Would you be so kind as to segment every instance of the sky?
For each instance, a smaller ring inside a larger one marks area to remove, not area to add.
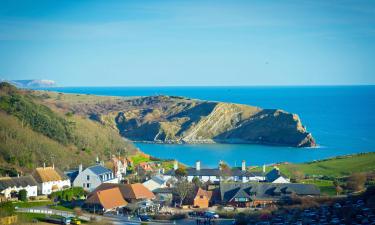
[[[231,86],[254,85],[358,85],[375,84],[375,1],[349,0],[333,1],[325,0],[245,1],[231,0],[225,1],[187,0],[170,1],[152,0],[119,1],[71,0],[0,0],[0,79],[46,79],[55,80],[59,86]]]

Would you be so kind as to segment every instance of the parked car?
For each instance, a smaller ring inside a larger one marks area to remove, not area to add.
[[[211,211],[207,211],[204,213],[204,217],[214,219],[219,218],[219,215],[216,213]]]
[[[138,216],[140,221],[145,221],[146,222],[151,221],[151,218],[147,215],[140,215]]]

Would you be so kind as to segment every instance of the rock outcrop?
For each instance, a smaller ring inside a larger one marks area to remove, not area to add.
[[[246,105],[197,100],[171,96],[153,96],[149,97],[128,98],[98,101],[96,104],[76,104],[70,105],[70,109],[75,113],[87,115],[100,123],[109,125],[117,128],[122,136],[133,141],[164,143],[249,143],[273,145],[280,145],[298,147],[311,147],[316,145],[315,140],[302,124],[300,119],[296,114],[292,114],[281,110],[273,109],[263,109]]]

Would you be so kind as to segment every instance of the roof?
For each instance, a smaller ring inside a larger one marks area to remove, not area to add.
[[[210,168],[212,169],[206,168],[201,168],[200,170],[196,170],[196,168],[191,167],[186,169],[188,176],[222,176],[222,172],[220,169],[216,168]],[[263,176],[261,172],[254,172],[246,171],[242,171],[241,168],[235,167],[230,170],[229,176],[235,176],[242,177],[240,176],[250,177]],[[165,175],[175,176],[175,172],[174,170],[170,170],[165,173]]]
[[[107,189],[103,190],[100,190],[89,196],[85,203],[88,204],[98,204],[102,206],[105,210],[114,209],[112,208],[122,207],[127,205],[127,203],[122,196],[122,195],[119,188],[118,187],[114,187],[112,188]]]
[[[93,165],[95,166],[91,166],[87,168],[87,169],[91,170],[94,174],[99,175],[110,173],[112,173],[112,170],[109,169],[101,165]]]
[[[10,187],[22,187],[33,186],[37,186],[37,183],[33,177],[29,175],[30,176],[14,177],[8,177],[0,178],[0,191],[3,190],[4,190]]]
[[[151,179],[160,185],[164,184],[166,181],[160,176],[155,176],[151,178]]]
[[[152,192],[156,194],[173,194],[175,192],[175,188],[167,187],[165,188],[158,188],[153,190]]]
[[[222,201],[226,202],[230,201],[235,198],[241,198],[243,197],[255,199],[272,199],[277,200],[284,196],[288,196],[293,193],[300,195],[320,195],[320,190],[315,185],[309,184],[304,184],[288,183],[284,184],[264,183],[220,183],[220,192]]]
[[[280,177],[288,178],[287,177],[287,176],[281,173],[278,169],[275,168],[273,169],[269,172],[266,174],[266,178],[267,182],[272,182],[279,178]]]
[[[41,183],[53,181],[58,181],[68,179],[64,174],[57,169],[53,167],[40,167],[35,169],[32,175],[38,183]]]
[[[133,184],[117,184],[107,183],[103,183],[97,187],[89,196],[99,191],[117,187],[119,188],[122,195],[124,199],[132,200],[147,199],[154,199],[155,195],[143,185],[139,183]]]

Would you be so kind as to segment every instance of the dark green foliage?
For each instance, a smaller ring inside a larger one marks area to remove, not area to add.
[[[62,201],[71,201],[75,199],[78,199],[86,194],[86,192],[80,187],[72,187],[72,188],[65,190],[54,192],[51,194],[51,198],[54,199],[56,199]]]
[[[23,202],[27,201],[27,191],[24,189],[23,189],[19,191],[18,194],[18,200],[23,201]]]
[[[37,104],[32,100],[30,96],[20,94],[16,92],[12,89],[9,91],[7,86],[4,87],[7,87],[4,94],[0,95],[0,108],[9,114],[16,116],[22,123],[24,125],[30,126],[33,130],[41,133],[52,139],[53,139],[63,144],[67,144],[72,139],[71,128],[68,122],[63,118],[54,113],[47,107],[41,104]],[[3,93],[5,89],[0,89]],[[1,85],[0,88],[4,86],[5,85]]]
[[[13,204],[10,202],[3,202],[5,203],[0,203],[0,217],[4,217],[14,215],[15,211]]]

